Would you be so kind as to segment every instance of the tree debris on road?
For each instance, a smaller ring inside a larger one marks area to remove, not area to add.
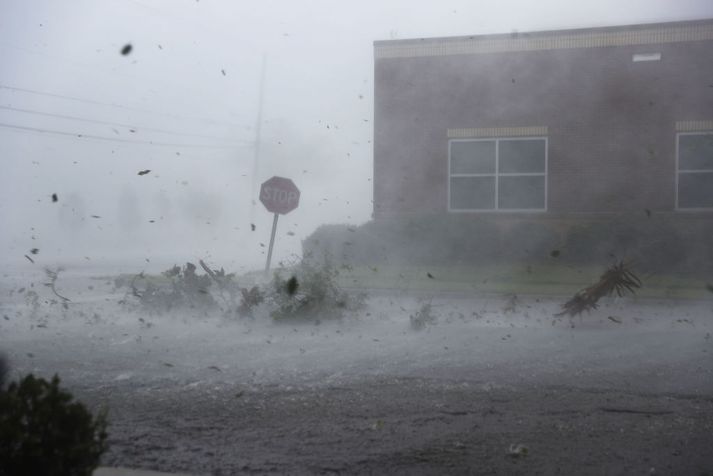
[[[563,311],[555,315],[559,316],[567,314],[571,317],[597,308],[597,302],[603,297],[608,296],[615,292],[621,297],[626,292],[635,293],[635,289],[641,287],[641,281],[629,268],[622,260],[609,267],[605,273],[600,277],[598,282],[578,292],[568,301],[563,306]]]

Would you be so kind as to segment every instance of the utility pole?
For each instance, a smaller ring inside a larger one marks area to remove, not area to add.
[[[251,210],[251,223],[255,223],[255,215],[256,199],[255,201],[258,170],[260,156],[261,136],[264,96],[266,72],[266,53],[263,53],[262,60],[261,77],[260,81],[258,110],[255,127],[255,133],[254,156],[251,196],[252,203]]]

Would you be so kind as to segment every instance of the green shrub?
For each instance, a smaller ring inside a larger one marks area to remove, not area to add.
[[[650,214],[640,213],[587,214],[435,214],[374,220],[357,227],[344,225],[325,225],[318,228],[303,243],[303,254],[317,256],[327,253],[340,264],[357,265],[431,265],[446,266],[501,265],[550,262],[555,256],[561,265],[601,265],[615,259],[631,261],[643,272],[674,272],[701,273],[713,267],[713,250],[709,237],[713,235],[713,221],[701,215],[662,212]]]
[[[264,302],[265,296],[258,286],[254,286],[251,288],[240,288],[241,294],[241,299],[240,304],[237,309],[237,313],[241,316],[246,317],[252,317],[255,308]]]
[[[319,228],[303,242],[303,254],[315,256],[331,255],[340,263],[355,265],[389,264],[393,265],[416,264],[428,265],[477,263],[490,262],[496,259],[502,252],[501,228],[498,222],[491,217],[480,217],[459,215],[430,215],[384,220],[375,220],[358,227],[342,225],[325,225]]]
[[[151,312],[166,312],[177,308],[208,309],[216,307],[217,303],[210,291],[213,280],[208,274],[200,275],[196,273],[196,266],[188,261],[183,268],[176,265],[162,273],[162,278],[147,276],[143,272],[135,276],[130,280],[125,279],[115,280],[115,287],[126,286],[130,288],[130,293],[138,302],[141,307]],[[228,279],[225,275],[221,277]]]
[[[6,390],[0,391],[0,476],[40,475],[47,476],[90,476],[99,463],[101,455],[107,450],[106,412],[101,412],[95,419],[82,403],[74,401],[72,395],[59,387],[59,378],[55,375],[51,382],[29,374],[20,381],[11,383]]]
[[[428,325],[436,323],[437,319],[433,312],[432,305],[430,301],[424,302],[416,313],[409,316],[410,320],[410,325],[413,330],[418,331],[422,330]]]
[[[339,288],[336,282],[339,272],[329,257],[319,262],[308,257],[301,260],[299,264],[291,269],[282,269],[275,272],[272,284],[272,292],[269,297],[272,308],[271,316],[276,320],[325,319],[341,318],[346,310],[354,310],[362,306],[364,300],[360,297],[353,297]]]

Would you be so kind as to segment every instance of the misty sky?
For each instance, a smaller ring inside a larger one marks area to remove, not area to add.
[[[300,252],[300,242],[322,223],[360,224],[370,219],[372,207],[373,40],[464,35],[647,23],[713,17],[711,0],[559,1],[368,1],[106,0],[3,0],[0,4],[0,220],[0,262],[33,266],[23,257],[36,247],[35,266],[121,264],[126,271],[149,266],[147,259],[163,270],[168,263],[205,258],[213,264],[240,271],[263,266],[272,218],[257,200],[258,185],[274,174],[291,178],[302,191],[300,208],[280,218],[275,262]],[[263,58],[266,64],[262,113],[260,161],[254,170],[254,150]],[[126,44],[133,45],[130,54],[120,54]]]

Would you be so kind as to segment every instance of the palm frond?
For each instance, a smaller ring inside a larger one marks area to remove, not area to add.
[[[622,260],[611,266],[603,273],[595,284],[581,290],[562,306],[564,310],[556,315],[566,315],[573,316],[580,314],[585,311],[590,311],[597,308],[598,301],[603,297],[611,295],[615,292],[620,297],[624,295],[628,292],[634,294],[636,289],[641,287],[641,281]]]

